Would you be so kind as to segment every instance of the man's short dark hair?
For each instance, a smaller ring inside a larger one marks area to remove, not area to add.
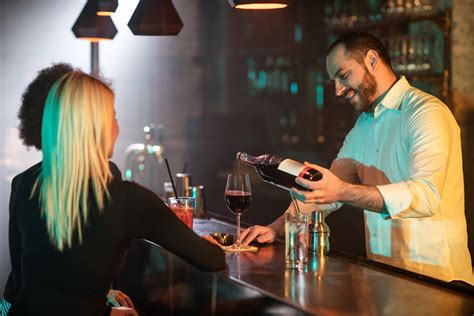
[[[37,76],[27,87],[22,96],[22,102],[18,113],[18,117],[20,121],[19,128],[19,136],[20,138],[26,146],[33,146],[39,150],[42,148],[41,141],[41,133],[43,112],[48,93],[55,82],[61,77],[74,69],[70,64],[64,63],[57,63],[38,72]]]
[[[346,54],[350,54],[357,62],[362,63],[364,58],[369,50],[373,50],[377,52],[380,58],[387,66],[391,68],[391,64],[390,57],[386,48],[382,41],[373,35],[369,33],[363,32],[352,32],[341,35],[335,42],[333,42],[330,46],[327,51],[328,56],[336,46],[340,44],[344,45],[346,50]]]

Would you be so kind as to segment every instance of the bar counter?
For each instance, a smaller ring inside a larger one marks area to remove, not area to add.
[[[274,314],[317,315],[474,315],[474,298],[472,289],[455,290],[436,284],[421,280],[409,273],[405,274],[351,259],[333,253],[321,258],[310,256],[307,270],[285,269],[284,243],[277,241],[271,244],[259,245],[259,250],[252,252],[226,253],[227,271],[215,273],[206,273],[193,268],[178,258],[169,254],[168,270],[175,270],[180,264],[187,272],[168,272],[167,282],[159,287],[172,289],[178,274],[187,285],[192,296],[200,295],[199,307],[179,308],[176,304],[168,310],[169,314],[235,314],[254,313],[270,315]],[[221,220],[194,220],[194,231],[201,236],[216,232],[235,233],[235,227]],[[150,289],[135,294],[136,290],[128,285],[131,279],[136,281],[137,277],[131,275],[130,271],[122,271],[123,290],[129,291],[133,299],[144,306],[150,303],[138,296],[150,297]],[[137,266],[144,265],[148,271],[153,263],[137,259],[142,255],[135,253],[132,258],[128,257],[127,261],[140,261]],[[145,276],[141,272],[142,281],[136,283],[134,287],[142,287],[150,275]],[[146,241],[152,251],[164,250]],[[153,256],[148,253],[147,259]],[[210,294],[204,294],[207,290]]]

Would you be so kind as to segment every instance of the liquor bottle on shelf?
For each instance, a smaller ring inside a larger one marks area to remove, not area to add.
[[[155,126],[154,124],[150,124],[144,127],[145,138],[145,142],[132,144],[127,147],[125,152],[126,156],[126,164],[125,179],[136,182],[155,192],[157,195],[163,198],[165,194],[164,189],[164,183],[168,178],[166,172],[166,168],[164,158],[164,150],[162,142],[163,134],[163,126],[161,125]]]
[[[322,174],[318,171],[292,159],[284,159],[277,156],[276,155],[266,154],[255,157],[246,153],[238,152],[236,156],[237,160],[252,166],[256,169],[260,177],[265,181],[278,187],[289,190],[293,187],[302,190],[309,190],[295,183],[296,177],[301,177],[311,181],[317,181],[322,178]]]

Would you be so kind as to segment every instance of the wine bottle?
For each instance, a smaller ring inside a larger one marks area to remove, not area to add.
[[[308,189],[301,186],[295,182],[296,177],[300,177],[312,181],[317,181],[322,178],[322,174],[318,171],[292,159],[283,159],[275,155],[266,154],[256,157],[246,153],[238,152],[236,156],[237,159],[242,162],[252,166],[256,169],[260,177],[265,181],[283,189],[288,190],[294,187],[300,190],[310,191]]]

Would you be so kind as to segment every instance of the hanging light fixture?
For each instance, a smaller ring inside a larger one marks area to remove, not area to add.
[[[134,35],[177,35],[183,27],[182,21],[171,0],[140,0],[128,24],[130,29]]]
[[[118,0],[98,0],[98,6],[96,14],[99,16],[111,16],[116,10],[118,6]]]
[[[234,8],[238,9],[257,10],[280,9],[288,7],[291,4],[292,0],[228,0],[229,4]]]
[[[72,28],[74,35],[78,38],[85,39],[90,41],[95,42],[102,40],[110,40],[114,38],[117,33],[117,30],[110,16],[97,16],[98,4],[98,0],[89,0],[84,7]]]

